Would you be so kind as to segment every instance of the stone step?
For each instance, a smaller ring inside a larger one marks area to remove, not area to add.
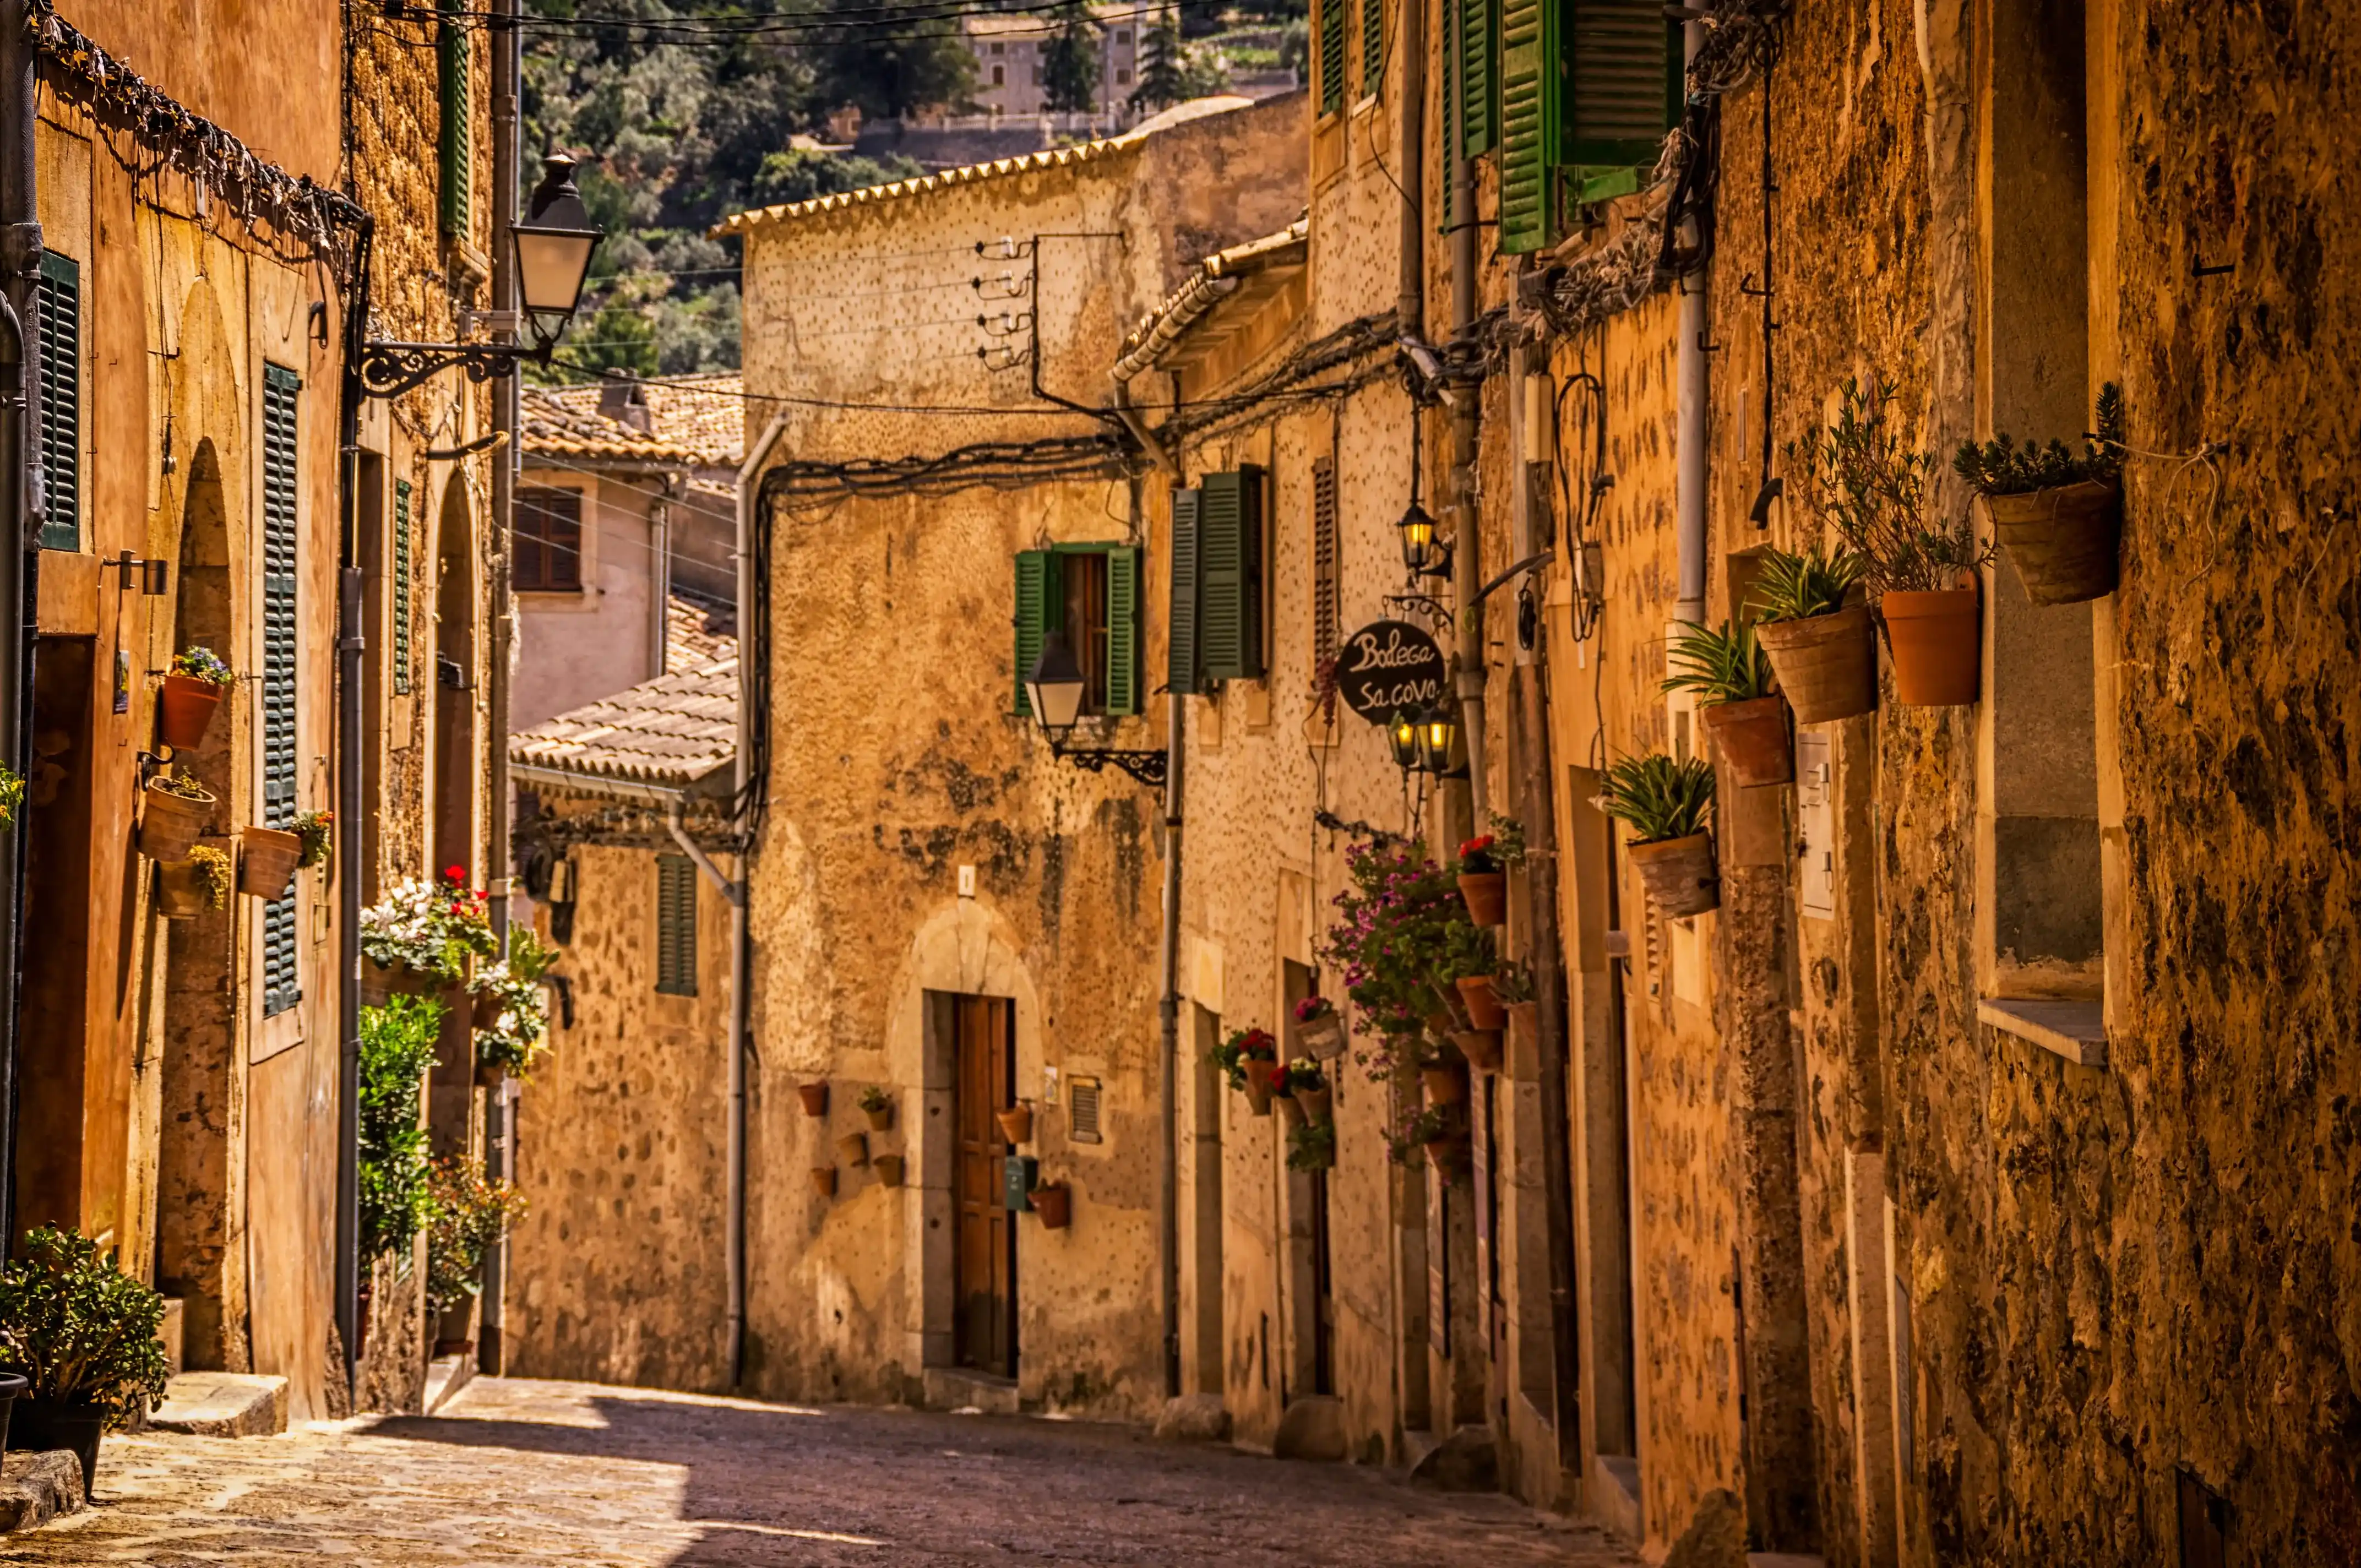
[[[183,1373],[169,1380],[164,1401],[149,1418],[149,1427],[165,1431],[209,1437],[240,1437],[284,1433],[288,1420],[287,1379],[282,1376],[207,1371]]]
[[[76,1511],[85,1504],[80,1459],[68,1451],[34,1453],[9,1452],[0,1465],[0,1534],[32,1530],[55,1518]]]
[[[965,1369],[928,1367],[922,1373],[922,1396],[928,1409],[991,1415],[1015,1416],[1020,1413],[1019,1386],[1013,1380]]]

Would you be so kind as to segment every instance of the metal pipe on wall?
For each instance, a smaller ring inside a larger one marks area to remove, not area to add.
[[[38,363],[36,276],[41,248],[35,165],[36,51],[29,24],[30,0],[0,0],[0,266],[5,266],[5,302],[0,302],[0,402],[5,402],[5,432],[0,437],[0,762],[21,778],[29,749],[31,652],[38,565],[34,531],[39,522],[38,408],[31,395]],[[26,827],[33,810],[28,800],[20,806],[14,830],[0,836],[0,1249],[13,1245],[16,1218],[16,1144]]]
[[[1165,1338],[1165,1376],[1168,1398],[1180,1394],[1180,1263],[1178,1224],[1178,1114],[1180,1034],[1180,936],[1181,917],[1185,696],[1175,690],[1168,696],[1167,771],[1164,803],[1165,850],[1159,1014],[1161,1048],[1161,1107],[1162,1155],[1159,1176],[1163,1330]],[[1138,485],[1134,483],[1133,508],[1136,533],[1141,508]]]
[[[1480,402],[1478,389],[1472,381],[1464,382],[1451,408],[1454,537],[1453,584],[1461,725],[1468,762],[1466,822],[1454,825],[1447,806],[1442,812],[1446,839],[1462,828],[1478,832],[1490,813],[1486,769],[1484,610],[1477,595],[1482,585],[1477,483]],[[1474,163],[1456,144],[1452,156],[1455,220],[1450,232],[1451,323],[1455,372],[1479,357],[1472,339],[1477,313],[1477,253]],[[1438,789],[1438,804],[1455,793],[1446,786]]]
[[[1675,478],[1677,595],[1674,619],[1686,624],[1702,624],[1706,616],[1707,579],[1708,335],[1710,329],[1709,293],[1703,272],[1677,281],[1680,296],[1675,368]],[[1704,24],[1691,20],[1684,28],[1687,59],[1694,61],[1704,38]]]

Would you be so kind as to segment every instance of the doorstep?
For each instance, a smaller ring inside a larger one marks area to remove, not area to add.
[[[0,1534],[33,1530],[53,1519],[80,1510],[85,1502],[79,1458],[68,1450],[34,1453],[9,1452],[0,1463]]]
[[[928,1367],[922,1373],[922,1397],[927,1409],[994,1415],[1015,1416],[1022,1412],[1016,1381],[965,1368]]]
[[[181,1374],[169,1379],[164,1401],[148,1418],[149,1428],[188,1435],[231,1438],[284,1433],[287,1429],[287,1379],[282,1376],[207,1371]]]
[[[474,1354],[470,1352],[438,1358],[430,1363],[422,1400],[422,1413],[434,1416],[471,1382],[476,1371]]]

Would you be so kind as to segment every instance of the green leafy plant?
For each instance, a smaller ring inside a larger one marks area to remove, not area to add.
[[[198,866],[206,886],[209,908],[219,910],[225,908],[235,883],[235,875],[231,859],[225,851],[216,847],[200,845],[192,849],[189,861]]]
[[[1412,1151],[1441,1140],[1447,1135],[1448,1126],[1444,1112],[1438,1106],[1409,1109],[1386,1135],[1389,1159],[1398,1164],[1405,1163]]]
[[[489,1178],[479,1158],[463,1157],[436,1158],[427,1168],[427,1190],[432,1215],[427,1224],[426,1298],[430,1310],[437,1314],[452,1310],[480,1292],[483,1258],[526,1213],[526,1202],[511,1183]]]
[[[1333,1120],[1307,1121],[1288,1132],[1287,1166],[1293,1170],[1310,1172],[1330,1169],[1334,1164],[1335,1125]]]
[[[1686,626],[1668,649],[1668,660],[1675,671],[1660,684],[1663,691],[1692,691],[1707,706],[1750,700],[1770,695],[1773,678],[1768,654],[1760,645],[1751,622],[1740,621],[1734,630],[1726,620],[1719,627]]]
[[[217,798],[194,778],[160,771],[148,780],[146,786],[149,790],[203,803],[212,803]]]
[[[1601,808],[1610,817],[1631,827],[1636,843],[1651,843],[1682,838],[1703,831],[1714,794],[1714,775],[1708,764],[1695,757],[1679,762],[1662,752],[1619,760],[1609,769],[1600,798]]]
[[[2029,443],[2019,448],[2006,433],[1980,446],[1972,442],[1962,443],[1951,463],[1956,474],[1985,496],[2021,494],[2087,482],[2115,483],[2120,476],[2126,435],[2122,389],[2112,381],[2103,387],[2096,402],[2096,431],[2086,434],[2083,450],[2078,455],[2054,437],[2045,448]]]
[[[1942,524],[1928,518],[1927,485],[1936,466],[1933,454],[1905,443],[1889,411],[1897,395],[1892,385],[1880,378],[1865,389],[1857,379],[1847,381],[1836,422],[1786,447],[1824,518],[1864,561],[1864,579],[1874,592],[1941,590],[1956,587],[1958,577],[1992,559],[1991,548],[1978,546],[1963,517],[1956,525]]]
[[[396,995],[382,1005],[359,1010],[358,1191],[362,1254],[368,1258],[404,1251],[433,1216],[425,1130],[420,1124],[422,1079],[434,1061],[445,1008],[436,998]]]
[[[1858,553],[1839,548],[1832,557],[1818,545],[1800,554],[1773,548],[1765,552],[1748,601],[1759,622],[1796,620],[1834,614],[1844,609],[1848,595],[1861,581],[1867,564]]]
[[[1465,1005],[1455,985],[1458,980],[1494,973],[1499,964],[1491,929],[1463,921],[1446,928],[1440,959],[1433,972],[1431,986],[1437,999],[1444,1003],[1443,1010],[1457,1014]]]
[[[319,864],[326,859],[332,841],[333,813],[324,810],[306,812],[299,815],[289,828],[302,840],[298,866],[307,868]]]
[[[170,673],[196,679],[219,687],[230,687],[237,679],[235,670],[209,650],[200,645],[192,645],[174,657],[170,667]]]
[[[1254,1028],[1235,1031],[1208,1053],[1208,1062],[1224,1072],[1231,1088],[1242,1091],[1246,1086],[1246,1062],[1249,1059],[1276,1060],[1277,1041],[1268,1031]]]
[[[1502,869],[1502,858],[1498,852],[1499,840],[1495,835],[1486,834],[1462,841],[1450,869],[1455,875],[1476,875],[1499,873]]]
[[[1524,961],[1519,960],[1505,965],[1493,977],[1493,993],[1496,999],[1505,1005],[1521,1004],[1536,1000],[1531,969]]]
[[[0,832],[15,825],[25,798],[26,784],[22,776],[4,765],[0,765]]]
[[[1528,851],[1525,831],[1520,820],[1494,813],[1490,820],[1490,836],[1493,839],[1492,853],[1502,868],[1511,868],[1522,863],[1527,857]]]
[[[1274,1080],[1274,1092],[1291,1094],[1305,1091],[1318,1091],[1329,1086],[1320,1064],[1309,1058],[1298,1058],[1280,1068]]]
[[[517,1076],[525,1076],[546,1048],[548,1024],[547,1002],[540,982],[561,956],[557,948],[543,942],[530,927],[520,926],[511,927],[508,957],[478,971],[472,988],[473,995],[494,997],[500,1003],[491,1026],[474,1031],[478,1062],[499,1066]]]
[[[1455,940],[1464,942],[1475,931],[1453,875],[1427,857],[1419,843],[1389,847],[1367,841],[1349,847],[1346,859],[1348,883],[1332,901],[1337,916],[1321,943],[1320,960],[1339,971],[1355,1007],[1355,1031],[1383,1042],[1381,1058],[1394,1058],[1415,1049],[1428,1016],[1439,1011],[1437,983],[1442,978]],[[1377,1080],[1389,1077],[1390,1062],[1363,1052],[1358,1058]]]
[[[894,1100],[879,1086],[871,1084],[859,1097],[858,1107],[865,1112],[882,1112],[891,1108]]]
[[[112,1255],[102,1257],[96,1242],[71,1229],[38,1227],[25,1234],[23,1257],[0,1269],[0,1368],[27,1377],[32,1398],[102,1409],[114,1427],[141,1417],[162,1398],[169,1370],[159,1335],[166,1309],[161,1294],[122,1272]]]
[[[408,880],[362,913],[362,948],[368,959],[383,967],[400,967],[448,982],[464,978],[469,957],[490,958],[499,952],[499,940],[490,928],[483,894],[468,889],[464,867],[452,866],[439,881]]]

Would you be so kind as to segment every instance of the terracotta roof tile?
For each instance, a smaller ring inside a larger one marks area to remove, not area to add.
[[[735,640],[706,631],[701,636],[720,655],[667,674],[575,709],[514,735],[509,755],[516,765],[669,789],[686,789],[729,767],[734,758],[739,681]],[[676,617],[684,601],[675,600]],[[675,642],[679,653],[691,651]]]
[[[604,382],[524,389],[521,399],[525,453],[618,461],[735,467],[743,441],[742,378],[734,372],[632,383],[648,416],[648,430],[600,411],[601,398],[611,384]]]

